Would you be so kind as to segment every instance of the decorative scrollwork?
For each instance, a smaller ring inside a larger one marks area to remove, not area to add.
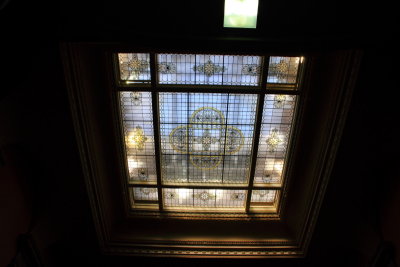
[[[278,130],[274,128],[275,129],[272,129],[270,134],[267,138],[266,141],[269,153],[270,152],[275,152],[277,148],[283,141],[284,140],[280,139]]]
[[[175,74],[176,72],[176,64],[170,63],[162,63],[158,64],[158,71],[163,74]]]
[[[173,192],[166,192],[165,195],[166,198],[169,199],[174,199],[178,196]]]
[[[131,92],[130,95],[130,99],[132,104],[138,106],[136,105],[141,105],[142,103],[142,96],[140,92]]]
[[[256,64],[247,64],[242,67],[242,74],[246,75],[250,75],[255,76],[259,75],[261,71],[261,66]]]
[[[289,65],[285,60],[281,59],[279,63],[277,63],[272,66],[275,71],[276,75],[278,78],[279,79],[284,79],[288,75],[289,69]]]
[[[187,131],[188,133],[187,127],[183,126],[179,126],[181,127],[176,127],[170,134],[170,142],[174,150],[180,152],[180,153],[184,153],[187,152]]]
[[[127,61],[122,60],[122,55],[120,55],[120,68],[123,76],[130,77],[132,77],[134,80],[139,78],[139,75],[144,72],[148,70],[149,66],[149,62],[145,60],[140,60],[136,54],[133,54],[131,59]]]
[[[147,168],[138,168],[138,175],[139,179],[143,181],[147,181],[148,179],[148,175]]]
[[[238,129],[232,126],[225,126],[225,118],[222,112],[217,109],[210,107],[202,107],[193,112],[190,118],[190,124],[186,126],[178,126],[171,131],[169,138],[172,148],[179,153],[189,153],[190,157],[190,162],[196,167],[202,169],[211,169],[217,167],[222,160],[222,154],[233,154],[240,150],[244,142],[244,138],[242,132]]]
[[[215,195],[210,193],[206,191],[205,191],[198,193],[194,194],[194,198],[198,199],[204,202],[206,202],[210,200],[213,200],[215,197]]]
[[[244,200],[245,196],[245,194],[243,193],[232,193],[231,195],[231,199],[235,201],[239,201]]]
[[[193,140],[196,143],[200,143],[204,151],[209,151],[212,144],[214,144],[220,141],[219,139],[213,136],[211,136],[210,131],[209,129],[205,129],[203,132],[202,136],[198,137],[194,137]]]
[[[283,108],[285,104],[286,98],[286,96],[284,95],[275,95],[274,100],[274,108]]]
[[[218,65],[214,63],[209,59],[205,64],[201,64],[193,67],[193,69],[195,72],[199,72],[203,73],[207,76],[209,77],[215,74],[217,74],[225,71],[225,67],[223,66]]]
[[[140,188],[140,192],[144,194],[144,195],[148,195],[152,194],[157,193],[157,188]]]
[[[129,136],[128,139],[129,146],[133,147],[140,151],[142,151],[144,148],[145,143],[148,139],[145,135],[143,130],[140,126],[136,126],[136,127]]]

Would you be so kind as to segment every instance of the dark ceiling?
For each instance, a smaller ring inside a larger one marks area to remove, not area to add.
[[[400,258],[400,211],[398,207],[400,191],[398,160],[399,136],[397,99],[399,68],[398,43],[395,36],[399,34],[399,17],[393,4],[365,2],[361,5],[355,3],[326,1],[261,1],[259,30],[246,32],[225,30],[221,28],[223,1],[210,0],[194,3],[187,1],[147,1],[124,3],[120,1],[63,1],[56,3],[11,0],[5,3],[0,11],[1,61],[0,98],[0,146],[2,154],[0,161],[0,243],[0,265],[9,263],[16,253],[16,241],[19,234],[30,232],[45,266],[126,266],[145,264],[165,266],[180,265],[200,266],[206,264],[234,265],[311,266],[369,266],[384,240],[393,245],[397,253],[397,264]],[[159,45],[170,49],[183,43],[189,46],[211,45],[219,41],[234,40],[246,47],[248,40],[257,40],[268,49],[277,50],[284,49],[325,51],[336,49],[359,49],[365,52],[339,151],[308,254],[305,259],[242,260],[154,259],[108,256],[101,255],[96,243],[96,237],[75,139],[59,51],[60,41],[107,41],[126,42],[147,47]]]

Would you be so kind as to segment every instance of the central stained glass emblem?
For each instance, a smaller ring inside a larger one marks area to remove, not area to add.
[[[198,93],[159,93],[161,152],[161,167],[162,181],[166,183],[185,183],[189,184],[198,183],[237,184],[247,184],[249,177],[254,130],[257,95],[252,94]]]
[[[193,112],[193,113],[190,117],[188,125],[178,126],[172,130],[169,137],[171,145],[176,152],[184,154],[189,154],[189,158],[192,165],[200,169],[212,169],[217,167],[223,160],[223,155],[230,155],[234,154],[240,150],[244,142],[244,137],[241,130],[233,126],[228,126],[224,124],[225,118],[221,111],[212,107],[202,107]]]

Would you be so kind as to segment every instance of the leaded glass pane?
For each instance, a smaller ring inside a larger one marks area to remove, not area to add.
[[[205,85],[226,85],[249,86],[255,86],[259,85],[261,69],[261,57],[257,56],[214,55],[177,54],[157,54],[158,66],[158,80],[159,84],[182,84]]]
[[[275,203],[277,195],[277,191],[279,190],[253,190],[252,192],[251,201],[251,205],[272,205]]]
[[[268,72],[267,83],[278,83],[293,84],[297,82],[298,71],[301,58],[299,57],[287,57],[272,56],[270,59]]]
[[[244,208],[245,204],[246,196],[246,190],[236,190],[214,189],[194,189],[182,188],[176,189],[166,188],[163,189],[164,205],[166,208],[181,207],[204,208]]]
[[[157,201],[158,199],[158,192],[157,188],[143,187],[134,187],[133,189],[132,187],[133,193],[133,199],[135,203],[140,203],[144,201]]]
[[[236,94],[212,94],[190,93],[160,93],[160,123],[162,162],[162,178],[164,182],[211,183],[247,183],[249,172],[257,97],[256,95]],[[176,116],[178,110],[183,112]]]
[[[156,175],[154,141],[153,121],[152,116],[152,105],[151,94],[148,92],[120,92],[120,106],[123,128],[128,169],[130,182],[155,183],[157,179]]]
[[[268,184],[272,183],[277,184],[282,184],[282,179],[283,171],[286,161],[286,157],[293,117],[296,101],[296,96],[287,95],[267,94],[265,97],[263,115],[259,143],[258,154],[255,173],[254,182],[256,184]]]
[[[150,54],[146,53],[119,53],[118,55],[119,65],[120,79],[129,83],[149,83],[151,79],[150,72]]]

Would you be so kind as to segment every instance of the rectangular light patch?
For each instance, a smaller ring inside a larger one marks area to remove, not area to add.
[[[231,28],[256,28],[257,24],[258,4],[258,0],[225,0],[224,21],[224,27]]]

